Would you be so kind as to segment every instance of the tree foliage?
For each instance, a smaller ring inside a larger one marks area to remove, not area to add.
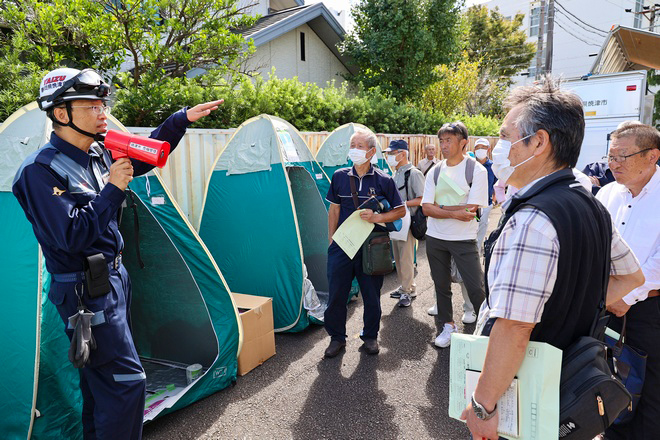
[[[193,127],[202,128],[234,128],[253,116],[265,113],[281,117],[303,131],[330,131],[342,124],[353,122],[361,123],[378,132],[385,133],[434,134],[442,124],[451,120],[461,119],[467,124],[471,134],[480,135],[496,135],[500,123],[498,119],[481,116],[474,117],[453,115],[447,116],[433,109],[425,110],[411,104],[403,103],[383,92],[377,87],[369,89],[361,87],[352,92],[346,83],[335,88],[331,83],[324,89],[312,83],[302,83],[296,79],[278,79],[272,73],[269,81],[257,76],[254,82],[247,80],[231,85],[218,75],[211,74],[190,79],[185,77],[160,79],[138,90],[120,89],[117,94],[118,102],[112,113],[127,126],[156,126],[171,113],[187,105],[223,98],[225,102],[219,109],[196,123]]]
[[[237,0],[21,0],[5,2],[0,10],[0,21],[11,31],[7,41],[13,51],[19,52],[22,58],[44,69],[49,70],[64,65],[71,67],[92,67],[112,76],[118,71],[121,64],[126,60],[132,69],[131,83],[135,87],[140,86],[143,74],[179,77],[189,70],[197,67],[222,71],[228,73],[239,71],[241,63],[254,49],[252,43],[248,42],[235,30],[252,25],[257,19],[244,13],[249,4],[240,8]]]
[[[511,77],[521,71],[527,69],[536,52],[535,44],[526,42],[527,36],[521,28],[524,18],[524,14],[518,14],[510,19],[505,18],[497,8],[490,10],[485,5],[477,5],[469,8],[465,12],[467,52],[469,61],[479,63],[479,82],[476,93],[472,95],[467,104],[467,110],[471,113],[481,113],[498,114],[501,110],[501,102],[508,88],[512,84]]]
[[[423,109],[439,111],[444,114],[460,113],[466,112],[468,99],[476,93],[479,83],[480,63],[477,61],[469,61],[465,53],[463,59],[456,63],[449,65],[445,64],[436,67],[435,70],[438,80],[433,83],[423,91],[420,103]]]
[[[355,26],[340,48],[341,52],[351,57],[359,69],[359,73],[346,77],[355,84],[362,83],[366,88],[379,87],[384,91],[399,99],[416,100],[423,89],[436,80],[435,66],[450,62],[460,50],[459,36],[460,20],[459,2],[452,0],[361,0],[352,10]]]

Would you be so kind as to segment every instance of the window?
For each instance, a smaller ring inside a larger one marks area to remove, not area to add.
[[[641,28],[642,26],[642,21],[643,15],[641,14],[635,14],[634,16],[634,20],[633,27],[636,28]],[[635,12],[640,12],[642,11],[642,7],[644,4],[644,0],[636,0],[635,3]]]
[[[305,51],[305,36],[304,32],[300,32],[300,51],[301,61],[305,61],[306,60]]]
[[[539,32],[540,11],[540,7],[535,7],[531,10],[530,14],[529,35],[530,37],[537,36]]]

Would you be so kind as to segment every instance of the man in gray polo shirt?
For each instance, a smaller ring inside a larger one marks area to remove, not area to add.
[[[411,215],[415,213],[421,204],[425,181],[423,173],[409,162],[409,148],[406,140],[392,140],[386,151],[388,164],[396,171],[393,178],[400,195]],[[416,296],[416,285],[414,281],[414,250],[416,241],[409,229],[406,241],[392,240],[392,246],[398,279],[401,285],[396,291],[390,294],[391,297],[399,297],[398,306],[403,307],[410,307],[411,299]]]

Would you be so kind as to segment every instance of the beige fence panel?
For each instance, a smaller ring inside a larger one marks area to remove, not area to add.
[[[205,194],[205,189],[214,161],[234,133],[235,129],[188,129],[184,137],[164,168],[159,171],[164,181],[183,211],[194,226],[197,228]],[[437,136],[416,134],[377,134],[380,145],[384,150],[388,146],[391,140],[403,139],[408,142],[411,154],[411,161],[416,164],[424,156],[423,147],[428,144],[434,144],[437,148],[438,156],[441,156]],[[311,151],[315,154],[330,132],[300,132]],[[128,127],[129,131],[137,135],[148,136],[154,128],[136,127]],[[470,137],[468,150],[472,151],[475,142],[478,137]],[[498,137],[486,137],[493,147],[497,141]]]

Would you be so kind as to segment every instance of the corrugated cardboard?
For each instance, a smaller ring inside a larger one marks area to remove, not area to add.
[[[272,298],[233,293],[233,297],[240,314],[243,330],[243,342],[241,351],[238,360],[238,374],[242,376],[258,366],[275,354],[274,325],[272,307]]]

